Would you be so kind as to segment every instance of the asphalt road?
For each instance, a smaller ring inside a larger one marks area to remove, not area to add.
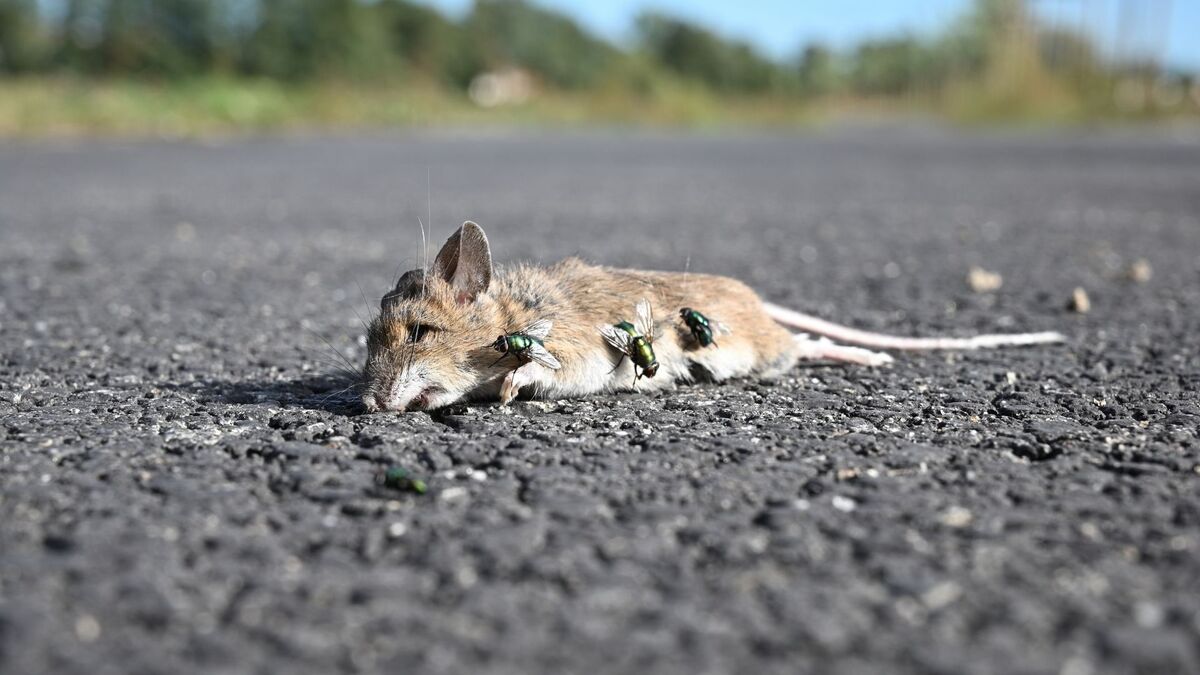
[[[1198,673],[1200,665],[1200,142],[1161,134],[963,135],[925,130],[850,130],[798,138],[476,134],[274,139],[202,144],[175,142],[3,143],[0,155],[0,673],[315,673],[368,671],[450,673]],[[334,348],[359,365],[362,324],[392,279],[420,257],[419,221],[430,216],[435,244],[467,217],[487,228],[498,260],[550,261],[575,252],[602,263],[726,273],[744,279],[772,300],[858,326],[907,333],[1062,329],[1069,345],[985,353],[908,355],[880,370],[812,364],[779,379],[562,402],[464,406],[432,414],[361,414],[338,374]],[[428,481],[424,496],[376,484],[379,472],[395,464]],[[1000,290],[976,294],[964,281],[975,264],[1004,276]],[[1090,313],[1067,308],[1074,288],[1087,290]],[[1128,278],[1135,261],[1149,263],[1150,280]]]

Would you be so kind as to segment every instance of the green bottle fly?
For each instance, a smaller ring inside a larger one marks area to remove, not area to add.
[[[715,343],[713,336],[713,332],[708,318],[700,312],[689,307],[685,307],[680,309],[680,316],[696,341],[703,347],[707,347]]]
[[[383,474],[381,480],[382,484],[386,487],[402,491],[412,492],[418,494],[425,494],[428,488],[426,484],[422,479],[414,478],[403,467],[393,466],[387,469]]]
[[[599,326],[600,333],[608,343],[622,354],[614,368],[618,368],[625,357],[629,357],[634,365],[635,382],[642,377],[654,377],[658,370],[658,364],[653,347],[653,331],[652,312],[649,302],[644,298],[636,305],[637,325],[624,320],[612,326]]]
[[[680,316],[695,340],[701,347],[718,346],[714,336],[719,333],[727,335],[732,332],[723,324],[708,317],[702,313],[690,307],[685,307],[680,309]]]
[[[493,349],[503,354],[495,363],[498,363],[510,354],[518,358],[523,364],[533,361],[552,370],[557,370],[561,368],[561,363],[544,347],[544,341],[550,331],[552,324],[549,320],[541,319],[516,332],[501,335],[491,345]]]

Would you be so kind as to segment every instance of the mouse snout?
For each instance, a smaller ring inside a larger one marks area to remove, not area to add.
[[[394,402],[396,385],[395,379],[387,376],[369,375],[361,401],[368,412],[380,412],[395,408]]]
[[[368,392],[363,399],[364,406],[371,412],[389,411],[400,412],[424,409],[429,405],[429,398],[432,388],[419,377],[408,376],[397,378]]]
[[[401,400],[396,394],[394,386],[381,391],[369,393],[363,397],[363,403],[369,412],[379,412],[388,411],[405,412],[407,401]]]

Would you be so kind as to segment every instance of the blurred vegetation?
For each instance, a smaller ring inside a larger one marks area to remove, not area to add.
[[[1037,24],[1023,0],[980,0],[937,36],[899,36],[868,41],[844,52],[809,43],[790,61],[771,60],[748,45],[671,16],[647,12],[636,19],[633,44],[620,47],[591,35],[568,17],[523,0],[478,0],[464,18],[450,18],[427,6],[405,0],[0,0],[0,135],[111,132],[178,134],[323,126],[457,123],[596,123],[699,125],[790,125],[847,114],[936,114],[959,120],[1059,122],[1196,116],[1200,90],[1190,75],[1166,75],[1150,63],[1106,63],[1084,34]]]

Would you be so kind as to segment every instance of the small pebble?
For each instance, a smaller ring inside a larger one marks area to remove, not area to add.
[[[89,614],[83,614],[76,619],[75,626],[75,632],[78,639],[82,642],[88,643],[93,642],[99,638],[101,633],[101,627],[96,618]]]
[[[973,519],[973,514],[969,510],[959,506],[953,506],[943,513],[940,520],[944,524],[950,527],[959,528],[965,527],[971,523]]]
[[[989,292],[997,290],[1003,285],[1003,277],[998,273],[988,271],[976,266],[971,268],[968,273],[967,280],[968,284],[973,291],[977,293]]]
[[[837,510],[849,513],[855,510],[857,506],[856,500],[850,498],[838,495],[832,496],[832,506]]]
[[[921,601],[928,608],[932,610],[937,610],[945,607],[957,601],[962,596],[962,590],[960,586],[954,582],[950,581],[945,581],[934,586],[921,595]]]
[[[466,489],[462,487],[451,487],[441,491],[440,498],[444,501],[455,501],[467,497],[468,493]]]
[[[1143,601],[1136,604],[1134,608],[1134,613],[1135,621],[1142,627],[1151,629],[1159,627],[1163,621],[1165,613],[1162,607],[1156,603]]]
[[[1076,287],[1072,294],[1071,300],[1069,304],[1069,308],[1076,313],[1085,314],[1089,312],[1091,308],[1090,299],[1086,291],[1081,287]]]
[[[1126,273],[1127,278],[1132,282],[1141,284],[1150,281],[1153,275],[1153,270],[1149,262],[1145,259],[1141,258],[1132,263]]]

